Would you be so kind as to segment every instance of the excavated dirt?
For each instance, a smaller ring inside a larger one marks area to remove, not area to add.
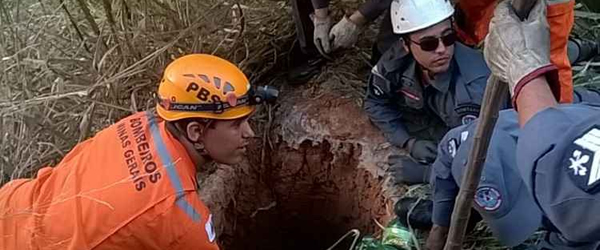
[[[249,151],[247,159],[237,167],[221,166],[213,173],[203,179],[201,195],[212,211],[221,246],[225,249],[326,249],[350,229],[356,228],[365,233],[376,234],[380,231],[375,222],[386,223],[391,217],[394,198],[404,191],[389,187],[384,174],[385,160],[392,150],[378,131],[371,125],[352,95],[343,96],[330,94],[308,95],[309,89],[286,90],[286,96],[280,97],[280,107],[272,114],[274,118],[268,138],[258,128],[260,137]]]

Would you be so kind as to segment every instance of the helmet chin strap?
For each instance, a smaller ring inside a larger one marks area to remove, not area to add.
[[[188,152],[193,159],[198,168],[207,163],[213,161],[212,157],[210,157],[210,153],[205,149],[201,151],[196,147],[204,147],[204,145],[200,146],[196,146],[202,142],[195,142],[191,140],[180,126],[176,124],[170,122],[166,124],[169,129],[170,127],[169,131],[181,142]],[[211,120],[206,125],[210,125]],[[203,135],[204,127],[201,132]]]

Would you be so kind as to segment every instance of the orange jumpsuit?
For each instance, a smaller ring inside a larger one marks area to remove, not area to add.
[[[573,96],[572,69],[567,54],[567,46],[568,40],[574,21],[574,0],[547,0],[547,19],[550,27],[551,41],[551,61],[559,70],[559,78],[561,85],[561,92],[560,101],[564,103],[568,103],[572,102]],[[487,35],[490,21],[493,15],[497,0],[459,0],[458,6],[464,15],[464,25],[457,27],[458,33],[462,41],[468,44],[473,45],[479,44]]]
[[[212,216],[197,194],[196,168],[183,147],[165,128],[165,123],[151,112],[140,112],[124,119],[98,133],[95,137],[79,144],[54,168],[48,167],[39,170],[36,179],[22,179],[11,181],[0,189],[0,250],[53,249],[191,249],[214,250],[219,249],[215,242],[215,234],[212,223]]]

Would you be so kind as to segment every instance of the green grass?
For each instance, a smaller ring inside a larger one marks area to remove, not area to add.
[[[591,12],[593,11],[582,3],[578,3],[575,8],[576,9],[575,16],[575,23],[572,32],[572,36],[583,39],[595,41],[600,41],[600,13]],[[583,62],[572,66],[573,70],[573,82],[575,86],[600,86],[600,75],[597,68],[600,66],[600,62],[588,61],[590,62]]]

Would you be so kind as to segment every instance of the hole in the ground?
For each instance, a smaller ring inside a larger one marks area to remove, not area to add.
[[[355,227],[364,233],[372,233],[377,231],[375,219],[381,220],[386,215],[380,180],[367,171],[357,167],[361,149],[356,145],[343,143],[338,145],[332,145],[326,141],[316,145],[306,140],[297,150],[283,145],[277,145],[273,154],[268,154],[263,165],[260,164],[261,151],[252,152],[250,164],[239,178],[242,183],[235,196],[235,204],[230,204],[226,212],[230,222],[221,238],[224,249],[256,249],[267,250],[284,249],[288,250],[327,249],[341,236]],[[335,249],[348,249],[349,241],[347,243]]]

